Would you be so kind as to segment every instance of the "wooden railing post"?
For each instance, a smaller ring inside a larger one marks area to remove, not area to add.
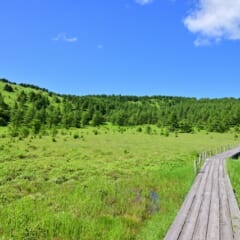
[[[194,160],[194,170],[195,176],[196,176],[198,172],[197,165],[197,160]]]

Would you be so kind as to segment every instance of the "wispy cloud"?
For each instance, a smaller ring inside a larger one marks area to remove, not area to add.
[[[97,47],[99,49],[103,49],[105,47],[101,44],[98,44]]]
[[[240,0],[198,0],[194,8],[190,13],[184,20],[184,23],[188,30],[192,32],[197,34],[197,38],[195,41],[195,46],[208,45],[214,42],[218,42],[224,39],[233,40],[240,40]]]
[[[194,42],[194,44],[196,47],[203,46],[209,46],[211,44],[210,40],[206,38],[202,38],[198,37]]]
[[[135,0],[136,3],[142,5],[142,6],[145,5],[149,4],[153,2],[153,0]]]
[[[76,37],[68,37],[66,33],[60,33],[55,37],[51,39],[54,41],[61,41],[66,42],[73,43],[78,41],[78,38]]]

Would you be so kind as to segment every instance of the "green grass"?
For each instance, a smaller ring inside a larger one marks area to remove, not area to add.
[[[237,199],[239,207],[240,205],[240,162],[238,158],[238,160],[234,159],[229,159],[227,162],[227,167],[230,178],[235,194],[235,195]]]
[[[8,133],[5,128],[0,129],[0,239],[51,239],[112,240],[125,239],[148,240],[162,239],[178,210],[194,179],[193,162],[198,152],[213,149],[220,145],[234,142],[233,134],[208,134],[204,133],[171,135],[167,137],[160,135],[160,129],[153,129],[155,134],[149,135],[144,132],[137,132],[137,128],[130,128],[125,131],[120,131],[118,127],[106,127],[97,128],[60,130],[57,136],[29,137],[23,140],[8,137]]]

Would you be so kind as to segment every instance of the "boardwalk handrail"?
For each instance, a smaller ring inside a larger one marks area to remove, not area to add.
[[[198,159],[195,159],[194,162],[193,167],[194,165],[194,170],[195,176],[197,175],[207,159],[211,158],[214,154],[215,152],[215,155],[220,154],[227,151],[231,150],[235,148],[240,147],[240,144],[238,143],[236,144],[230,144],[222,145],[218,147],[214,150],[210,150],[206,151],[203,152],[198,154]]]

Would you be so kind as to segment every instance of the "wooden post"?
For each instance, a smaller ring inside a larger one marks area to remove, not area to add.
[[[198,172],[197,165],[197,160],[194,160],[194,170],[195,176],[196,176]]]

